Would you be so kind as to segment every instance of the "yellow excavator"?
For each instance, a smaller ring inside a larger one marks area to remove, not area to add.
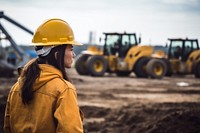
[[[200,51],[198,41],[197,39],[187,39],[189,38],[183,39],[176,38],[174,39],[168,39],[169,41],[169,43],[167,55],[163,54],[162,51],[156,53],[152,55],[152,57],[148,62],[146,66],[146,71],[149,76],[153,78],[157,78],[160,79],[164,77],[165,76],[170,76],[173,74],[185,75],[186,74],[194,74],[196,78],[200,78]]]
[[[75,67],[77,71],[80,75],[102,76],[103,76],[105,72],[111,73],[115,73],[119,76],[128,76],[131,72],[135,73],[137,77],[142,77],[144,78],[149,76],[146,72],[146,65],[150,59],[151,55],[162,49],[163,48],[149,46],[137,45],[141,42],[141,38],[137,39],[136,34],[134,33],[104,33],[104,42],[103,49],[99,49],[95,46],[93,46],[89,47],[86,51],[84,51],[76,58]]]

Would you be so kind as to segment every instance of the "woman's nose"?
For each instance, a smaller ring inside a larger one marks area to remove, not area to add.
[[[76,55],[73,51],[73,58],[77,57],[76,56]]]

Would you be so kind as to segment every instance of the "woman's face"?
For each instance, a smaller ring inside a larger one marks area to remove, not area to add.
[[[75,58],[75,53],[73,51],[73,46],[71,45],[67,45],[65,51],[64,62],[65,68],[71,68],[73,61],[74,56]]]

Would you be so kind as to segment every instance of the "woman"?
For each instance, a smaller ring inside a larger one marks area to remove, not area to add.
[[[30,61],[24,67],[17,81],[12,88],[10,92],[8,97],[5,115],[4,125],[4,129],[5,133],[21,133],[25,132],[30,133],[53,133],[57,132],[68,133],[79,133],[83,132],[82,120],[79,112],[79,108],[77,102],[77,96],[75,87],[71,84],[69,78],[66,73],[65,68],[70,68],[72,64],[75,55],[73,51],[73,45],[82,45],[75,41],[73,32],[70,26],[64,21],[60,19],[50,19],[45,22],[39,26],[35,33],[32,41],[35,46],[35,48],[38,58]]]

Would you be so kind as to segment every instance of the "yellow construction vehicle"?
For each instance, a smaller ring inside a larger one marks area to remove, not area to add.
[[[75,63],[75,67],[78,73],[82,75],[103,76],[105,72],[114,73],[115,73],[119,76],[128,76],[131,72],[135,73],[137,77],[148,77],[148,76],[145,70],[145,67],[151,56],[153,52],[154,53],[160,49],[160,48],[150,46],[146,46],[138,45],[141,41],[140,37],[138,42],[135,33],[104,33],[105,38],[104,39],[104,44],[103,49],[99,50],[96,46],[89,47],[89,49],[85,51],[82,52],[77,58]]]
[[[166,76],[170,76],[173,74],[183,74],[181,75],[188,74],[194,74],[198,79],[200,76],[200,51],[198,41],[197,39],[189,39],[185,38],[187,39],[168,39],[170,43],[168,47],[168,53],[165,57],[164,54],[155,53],[153,56],[154,57],[150,59],[146,66],[146,71],[149,76],[153,78],[159,78],[157,79],[163,78],[166,74]]]

